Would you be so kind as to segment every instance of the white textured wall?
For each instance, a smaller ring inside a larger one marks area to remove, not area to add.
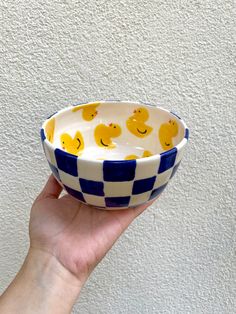
[[[97,268],[84,289],[79,302],[75,305],[74,313],[135,313],[199,313],[234,314],[236,309],[235,212],[235,154],[235,85],[235,43],[233,29],[235,17],[232,0],[184,0],[180,1],[148,0],[50,1],[18,0],[1,0],[0,5],[0,103],[1,109],[0,132],[1,137],[0,166],[1,189],[0,194],[0,287],[2,291],[14,277],[26,253],[28,244],[27,226],[31,204],[49,173],[39,139],[39,127],[45,117],[68,104],[86,100],[115,99],[141,100],[159,104],[175,111],[184,118],[190,129],[191,141],[178,173],[159,201],[134,223]]]

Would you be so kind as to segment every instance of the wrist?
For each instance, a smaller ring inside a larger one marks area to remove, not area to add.
[[[31,313],[43,314],[52,313],[62,314],[70,312],[75,302],[79,295],[82,285],[79,280],[62,265],[60,263],[55,257],[48,253],[31,247],[19,272],[14,280],[3,295],[0,304],[0,312],[9,313],[22,313],[26,314]]]
[[[44,291],[48,298],[55,300],[60,303],[73,305],[79,295],[82,287],[82,283],[68,270],[51,254],[40,249],[30,248],[22,268],[20,272],[31,280],[33,285],[37,286],[37,288]]]

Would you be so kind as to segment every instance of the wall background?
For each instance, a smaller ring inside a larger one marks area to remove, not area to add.
[[[1,180],[0,203],[0,292],[8,285],[19,268],[27,251],[28,242],[27,227],[31,203],[41,188],[49,172],[41,147],[38,130],[42,121],[51,113],[77,101],[111,99],[143,100],[172,109],[184,118],[190,129],[190,144],[178,173],[157,203],[136,220],[92,275],[74,309],[74,313],[125,313],[129,314],[180,313],[234,314],[236,309],[235,212],[235,189],[236,184],[235,157],[235,79],[235,14],[233,1],[227,0],[166,1],[160,0],[61,1],[1,0],[0,5],[0,130],[1,134],[0,157],[0,176]]]

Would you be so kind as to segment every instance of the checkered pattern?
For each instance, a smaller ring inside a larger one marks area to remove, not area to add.
[[[165,188],[168,182],[174,175],[180,163],[183,153],[183,149],[178,150],[175,146],[172,150],[160,154],[157,158],[145,159],[113,161],[108,160],[102,161],[91,161],[78,158],[60,149],[55,149],[45,143],[45,138],[44,131],[41,129],[41,137],[46,157],[53,174],[64,187],[67,192],[81,201],[98,207],[115,209],[120,208],[132,207],[146,202],[159,196]],[[188,131],[185,135],[187,141]]]

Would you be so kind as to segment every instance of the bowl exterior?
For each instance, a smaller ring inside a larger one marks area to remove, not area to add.
[[[147,202],[156,198],[161,194],[176,171],[181,161],[188,138],[188,130],[186,127],[185,137],[181,144],[168,151],[147,158],[143,158],[135,160],[93,160],[83,159],[52,146],[46,139],[45,134],[43,129],[41,129],[41,136],[44,152],[52,172],[57,180],[69,194],[86,204],[106,209],[123,209],[129,207],[133,207]]]

